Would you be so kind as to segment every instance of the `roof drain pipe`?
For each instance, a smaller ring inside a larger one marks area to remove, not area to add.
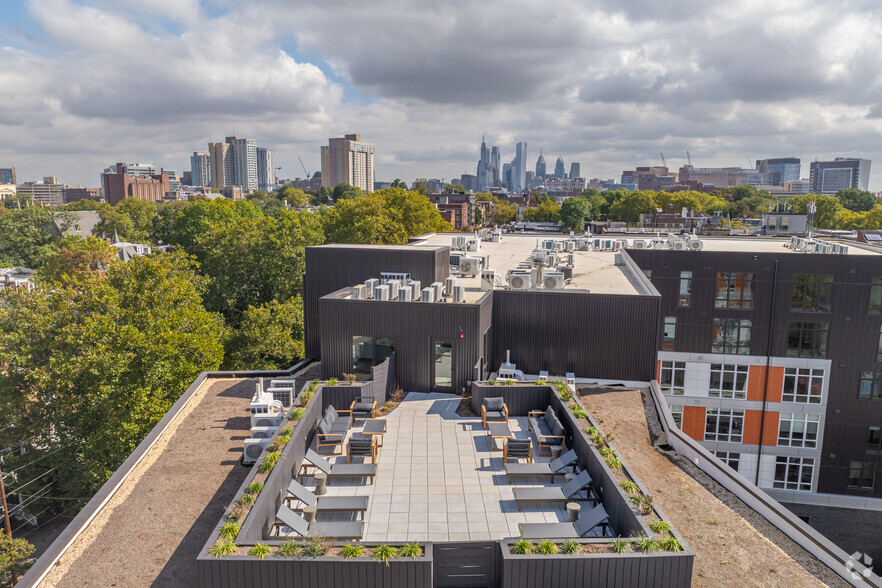
[[[763,451],[763,440],[766,417],[768,391],[770,376],[772,349],[772,339],[774,319],[774,311],[776,299],[777,281],[779,265],[777,258],[774,263],[773,278],[771,297],[769,308],[769,318],[767,336],[766,363],[766,368],[763,395],[763,403],[761,417],[760,432],[758,442],[758,452],[754,485],[759,486],[759,480],[760,464]]]

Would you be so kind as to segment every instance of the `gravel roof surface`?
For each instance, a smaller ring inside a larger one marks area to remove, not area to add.
[[[805,587],[826,585],[760,532],[752,524],[652,446],[640,390],[606,387],[591,393],[590,389],[580,386],[581,401],[596,419],[605,433],[612,436],[613,445],[651,493],[655,503],[659,505],[695,553],[693,586],[724,587],[760,586]],[[834,581],[839,578],[828,569],[829,576],[823,576]],[[762,517],[744,505],[745,509],[763,521]]]

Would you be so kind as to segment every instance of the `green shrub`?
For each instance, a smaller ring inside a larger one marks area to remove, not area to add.
[[[650,523],[649,526],[653,533],[661,535],[669,532],[671,528],[670,522],[659,520]]]
[[[559,380],[554,381],[554,386],[561,398],[565,401],[569,401],[573,396],[573,395],[566,382]]]
[[[339,380],[336,378],[331,378],[327,381],[327,385],[330,386],[335,386],[339,384]]]
[[[487,383],[490,385],[497,385],[497,382],[495,378],[490,378]]]
[[[383,544],[375,547],[371,557],[376,560],[384,562],[388,566],[389,559],[399,556],[397,549],[387,544]]]
[[[638,507],[642,515],[649,515],[652,511],[653,497],[650,495],[643,495],[640,499],[640,503]]]
[[[314,534],[309,537],[307,542],[303,547],[302,551],[304,555],[315,557],[324,555],[329,549],[332,542],[330,539],[318,534]]]
[[[279,436],[289,436],[292,434],[292,430],[290,427],[286,426],[279,432]]]
[[[291,412],[289,416],[289,420],[293,421],[297,421],[301,420],[305,412],[304,408],[300,407],[295,407]]]
[[[237,536],[242,526],[237,522],[228,521],[223,524],[220,530],[219,537],[223,539],[233,541]]]
[[[300,546],[296,543],[291,541],[287,541],[279,546],[276,553],[277,556],[290,557],[295,557],[299,555],[300,551]]]
[[[229,555],[237,552],[238,546],[231,540],[219,540],[209,549],[208,553],[213,556],[218,557]]]
[[[340,556],[347,559],[351,559],[357,557],[362,557],[364,552],[364,546],[350,543],[343,546],[340,551]]]
[[[612,551],[616,553],[622,553],[627,552],[631,550],[631,542],[621,538],[617,538],[612,542],[611,547]]]
[[[275,466],[281,457],[281,451],[275,450],[267,453],[260,465],[259,470],[261,472],[270,472]]]
[[[580,404],[574,402],[569,405],[569,407],[573,414],[577,419],[583,419],[587,420],[588,415],[584,409]]]
[[[645,535],[642,535],[634,541],[634,548],[638,551],[644,553],[653,552],[658,549],[658,543],[654,540]]]
[[[581,545],[577,542],[573,540],[565,540],[561,545],[561,549],[563,553],[568,554],[579,554],[582,550]]]
[[[521,555],[533,553],[534,549],[533,543],[529,541],[524,539],[520,539],[511,544],[510,549],[511,554],[521,554]]]
[[[676,552],[683,551],[683,545],[679,539],[669,534],[657,542],[660,548],[666,551]]]
[[[640,492],[638,485],[634,482],[630,480],[620,481],[621,488],[629,495],[634,495]]]
[[[622,468],[622,462],[618,457],[614,456],[613,457],[609,457],[605,459],[605,461],[609,468],[614,470]]]
[[[309,401],[311,400],[314,395],[314,389],[308,389],[302,392],[301,392],[298,403],[300,407],[304,407],[308,405]],[[302,412],[301,415],[302,418]]]
[[[258,543],[250,549],[248,553],[249,556],[257,557],[261,559],[270,554],[271,549],[267,544]]]
[[[406,544],[399,549],[399,555],[402,557],[417,558],[423,556],[423,549],[421,544],[414,542]]]
[[[254,495],[258,494],[263,490],[264,486],[261,482],[253,482],[247,486],[244,492],[248,494],[252,494]]]
[[[241,506],[249,505],[253,504],[255,499],[254,495],[246,493],[238,499],[237,505],[243,505]]]
[[[536,547],[536,552],[543,555],[548,555],[557,554],[561,552],[558,546],[555,542],[548,540],[542,540]]]
[[[536,385],[545,385],[548,383],[544,380],[540,379],[533,382]]]
[[[356,380],[356,375],[352,373],[344,373],[343,372],[342,377],[347,383],[348,384],[353,385]]]
[[[616,455],[614,450],[608,447],[604,447],[599,449],[599,453],[605,458],[609,457],[613,457]]]
[[[502,381],[501,379],[501,384],[505,386],[510,386],[514,385],[515,381],[512,379],[503,379]]]

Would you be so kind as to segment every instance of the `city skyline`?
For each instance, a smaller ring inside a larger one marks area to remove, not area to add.
[[[186,170],[192,153],[226,135],[246,136],[273,147],[280,178],[304,177],[298,155],[311,173],[321,168],[317,148],[330,137],[358,131],[377,146],[376,179],[453,178],[474,171],[480,133],[486,130],[488,144],[502,146],[501,162],[512,161],[517,141],[543,147],[548,157],[580,162],[583,177],[615,178],[634,165],[657,165],[663,152],[673,170],[683,162],[688,148],[697,167],[743,166],[746,160],[794,156],[807,163],[844,156],[881,160],[882,105],[877,98],[882,42],[874,32],[882,21],[882,8],[864,3],[845,11],[819,2],[760,6],[745,2],[719,7],[688,4],[689,10],[625,7],[601,0],[587,8],[575,3],[562,12],[567,18],[549,18],[541,6],[530,6],[517,19],[533,23],[525,59],[512,60],[504,48],[523,45],[524,29],[493,1],[459,16],[452,7],[429,5],[407,17],[384,2],[371,7],[372,18],[358,8],[341,15],[317,3],[294,11],[273,0],[232,8],[222,2],[193,0],[130,2],[50,0],[13,1],[0,16],[0,52],[4,56],[6,83],[0,93],[0,167],[16,167],[19,183],[54,174],[63,183],[93,186],[107,161],[150,161],[167,169]],[[373,40],[368,48],[353,38],[333,41],[328,31],[349,27]],[[446,25],[430,39],[419,33],[423,18]],[[871,170],[869,189],[882,191],[882,166]],[[481,23],[491,17],[500,24],[490,36]],[[622,27],[636,31],[636,39],[619,40]],[[705,26],[714,16],[726,21],[726,27]],[[391,24],[399,33],[384,39]]]

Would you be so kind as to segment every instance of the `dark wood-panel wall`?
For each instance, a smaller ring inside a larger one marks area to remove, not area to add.
[[[482,311],[482,306],[490,304],[490,295],[485,296],[479,304],[368,301],[343,298],[345,290],[320,299],[322,369],[325,377],[338,377],[342,372],[352,372],[352,336],[389,337],[396,339],[396,383],[407,391],[430,392],[433,358],[432,339],[453,340],[454,374],[455,392],[459,393],[472,376],[472,368],[482,352],[482,332],[490,325],[482,325],[482,317],[488,317],[490,312]]]
[[[318,358],[321,352],[319,318],[319,298],[345,287],[353,286],[371,278],[380,278],[380,272],[406,272],[411,274],[412,279],[421,281],[424,287],[434,281],[443,281],[449,270],[448,262],[449,248],[442,247],[347,245],[327,245],[306,248],[306,272],[304,278],[304,307],[306,356]]]
[[[627,251],[641,268],[652,272],[651,280],[662,295],[661,316],[675,316],[677,320],[675,351],[711,353],[714,318],[735,318],[752,320],[750,355],[766,356],[770,323],[772,356],[787,357],[789,325],[790,321],[829,322],[829,330],[826,358],[831,360],[828,403],[818,491],[882,497],[882,482],[877,481],[875,490],[848,489],[849,461],[877,462],[877,472],[882,472],[882,454],[867,452],[868,426],[882,426],[882,400],[866,400],[857,398],[861,371],[882,371],[882,364],[877,359],[882,314],[869,314],[868,309],[872,277],[882,277],[882,255],[820,255],[792,253],[783,249],[780,253],[631,250]],[[831,312],[798,312],[791,309],[794,274],[833,275]],[[715,308],[716,277],[718,272],[752,272],[756,274],[755,304],[753,309]],[[691,271],[693,275],[691,306],[678,306],[680,271]],[[777,261],[777,279],[773,278]]]
[[[494,292],[493,313],[493,345],[490,371],[497,371],[507,349],[511,351],[511,360],[525,373],[536,374],[543,369],[554,375],[561,375],[573,371],[577,377],[590,377],[604,379],[647,380],[655,378],[655,369],[660,300],[658,296],[612,295],[577,292],[510,291],[498,290]]]

